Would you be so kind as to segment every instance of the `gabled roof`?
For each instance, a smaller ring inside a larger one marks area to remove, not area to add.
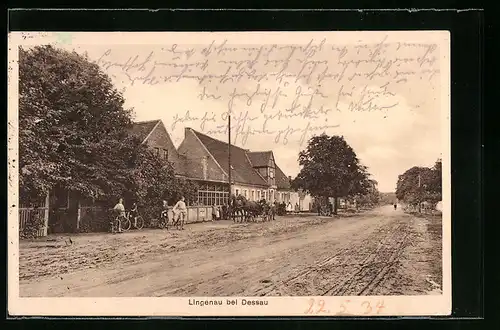
[[[131,134],[135,135],[135,136],[143,142],[145,141],[145,140],[153,130],[159,123],[162,120],[156,119],[158,120],[154,120],[138,122],[133,123],[133,125],[131,129]]]
[[[253,167],[246,150],[233,145],[231,145],[231,150],[232,180],[237,183],[253,185],[268,186],[268,184],[257,172]],[[226,173],[229,173],[228,164],[228,160],[229,152],[228,143],[223,142],[191,129],[190,129],[201,142],[219,165]]]
[[[179,154],[178,160],[175,165],[176,174],[187,178],[205,181],[219,181],[217,180],[208,180],[204,177],[203,172],[203,168],[200,162],[193,161],[189,159],[184,155]]]
[[[291,189],[291,184],[290,180],[278,166],[276,164],[276,172],[275,179],[276,185],[278,189]]]
[[[272,151],[262,151],[260,152],[249,152],[247,153],[249,158],[251,162],[254,167],[267,167],[269,162],[270,158],[272,158]]]

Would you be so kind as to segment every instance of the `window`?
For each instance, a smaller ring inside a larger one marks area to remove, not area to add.
[[[269,168],[269,176],[272,180],[274,177],[274,168]]]
[[[261,192],[259,189],[257,192],[257,200],[259,200],[260,202],[261,198]]]
[[[163,159],[168,160],[168,150],[164,149],[162,149],[163,153]]]
[[[160,156],[160,148],[155,147],[154,150],[155,155],[158,157]]]
[[[252,201],[255,200],[255,192],[253,189],[251,192],[251,199]]]
[[[244,193],[244,197],[247,198],[248,196],[247,195],[247,191],[245,188]]]
[[[240,195],[239,194],[239,190],[237,189],[234,191],[236,192],[236,196]]]
[[[198,191],[198,204],[207,206],[208,205],[222,205],[228,203],[229,195],[228,188],[227,186],[209,185],[202,185]]]

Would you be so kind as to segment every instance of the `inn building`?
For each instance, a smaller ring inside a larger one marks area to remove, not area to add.
[[[177,176],[196,181],[199,187],[197,205],[221,205],[228,202],[229,194],[228,176],[230,170],[232,179],[231,194],[242,195],[253,201],[264,199],[271,202],[275,201],[295,204],[299,202],[299,193],[290,188],[291,178],[285,175],[275,162],[273,151],[251,151],[216,139],[188,127],[184,131],[184,138],[179,147],[175,148],[165,126],[161,120],[135,122],[132,132],[138,136],[144,143],[153,148],[158,156],[164,158],[173,163]],[[229,146],[231,151],[231,168],[229,168]]]

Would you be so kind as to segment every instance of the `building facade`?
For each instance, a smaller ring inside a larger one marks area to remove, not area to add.
[[[277,186],[278,202],[282,202],[288,205],[290,203],[294,209],[297,208],[300,210],[299,195],[298,191],[293,190],[291,186],[291,177],[285,175],[283,171],[278,167],[276,169],[276,178]]]
[[[270,202],[290,202],[293,206],[300,205],[299,193],[291,189],[291,178],[285,175],[276,163],[273,151],[262,151],[254,152],[235,146],[231,144],[231,168],[229,168],[229,144],[199,132],[191,128],[185,128],[183,141],[176,150],[162,120],[135,123],[132,132],[155,151],[159,157],[163,157],[173,163],[177,176],[196,181],[199,187],[196,205],[222,205],[228,203],[230,194],[228,180],[231,170],[231,194],[244,196],[249,200],[256,201],[264,199]]]

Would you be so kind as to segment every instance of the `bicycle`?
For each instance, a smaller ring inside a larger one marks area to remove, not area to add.
[[[132,218],[131,216],[131,212],[128,212],[126,216],[129,220],[130,221],[132,226],[136,229],[139,230],[143,228],[144,224],[144,220],[142,216],[140,215],[138,211],[136,211],[136,216],[133,217],[133,220],[132,222],[130,219]]]
[[[187,217],[185,212],[179,211],[181,212],[175,212],[173,218],[173,222],[172,226],[176,226],[178,230],[182,230],[184,229],[184,225],[186,218]]]
[[[168,230],[169,221],[167,212],[165,211],[161,211],[160,217],[158,220],[157,224],[158,228],[162,229],[166,228]]]
[[[111,221],[111,232],[114,233],[127,231],[131,228],[131,224],[130,220],[127,215],[119,214],[115,219]]]

